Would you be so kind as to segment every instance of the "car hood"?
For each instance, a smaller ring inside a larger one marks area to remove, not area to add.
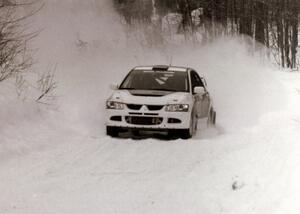
[[[159,105],[172,104],[180,103],[189,104],[191,101],[191,97],[190,93],[186,92],[176,92],[164,91],[142,90],[116,90],[109,99],[110,100],[124,103],[133,104]]]

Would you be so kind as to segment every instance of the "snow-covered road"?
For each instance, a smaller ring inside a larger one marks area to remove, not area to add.
[[[1,85],[0,103],[0,120],[5,122],[0,124],[0,214],[84,214],[141,214],[158,214],[175,213],[194,214],[199,213],[214,214],[219,213],[292,214],[300,212],[300,207],[297,202],[300,196],[300,148],[299,144],[300,134],[300,74],[278,71],[273,67],[249,55],[247,48],[239,39],[225,38],[199,49],[187,46],[163,50],[146,50],[132,43],[130,47],[110,29],[121,30],[110,23],[110,16],[94,21],[94,14],[78,13],[75,2],[70,13],[64,11],[69,4],[63,3],[54,17],[51,12],[58,6],[52,5],[37,19],[41,23],[47,23],[48,27],[36,43],[41,49],[40,53],[41,63],[58,62],[59,66],[59,98],[55,109],[46,109],[30,102],[24,103],[14,99],[9,85]],[[169,140],[155,138],[139,139],[123,138],[115,139],[105,136],[103,121],[104,103],[110,92],[108,88],[109,84],[120,81],[130,68],[138,64],[165,64],[171,55],[175,64],[192,66],[206,77],[218,112],[218,124],[216,128],[201,127],[196,136],[188,141],[179,139]],[[85,50],[75,48],[77,35],[88,42],[89,46]],[[62,16],[66,17],[63,22],[58,22]],[[88,22],[92,29],[86,28]],[[96,27],[100,23],[101,28]]]
[[[0,175],[1,181],[0,187],[1,197],[0,209],[1,213],[112,213],[238,213],[293,213],[298,210],[296,201],[299,191],[299,147],[298,143],[299,135],[296,130],[300,126],[297,122],[281,116],[272,115],[272,121],[276,118],[277,124],[268,122],[250,130],[216,137],[212,139],[195,139],[188,141],[181,140],[173,141],[160,141],[153,139],[142,140],[122,139],[113,139],[103,136],[99,138],[86,135],[80,135],[76,132],[68,133],[69,137],[60,137],[51,139],[55,146],[48,146],[42,149],[33,150],[28,154],[22,154],[2,163]],[[232,186],[236,181],[237,189],[233,191]]]
[[[275,112],[263,115],[255,126],[245,129],[220,133],[215,130],[202,129],[194,139],[187,141],[178,139],[169,141],[156,139],[144,139],[140,140],[126,139],[113,139],[102,134],[94,135],[74,129],[57,130],[53,132],[46,130],[36,136],[45,143],[38,142],[32,144],[35,138],[22,140],[33,148],[23,147],[14,150],[15,155],[4,159],[0,165],[0,190],[1,194],[0,213],[20,213],[25,214],[42,213],[161,213],[294,213],[300,210],[296,202],[299,197],[300,157],[299,141],[300,116],[293,111],[299,103],[294,102],[300,97],[295,87],[291,86],[291,81],[300,82],[300,74],[275,73],[290,85],[290,98],[294,100],[288,111]],[[231,185],[236,185],[235,191]],[[13,143],[14,137],[9,140]]]

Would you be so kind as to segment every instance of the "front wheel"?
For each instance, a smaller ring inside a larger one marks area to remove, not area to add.
[[[181,130],[181,138],[184,139],[190,139],[192,136],[191,132],[190,134],[190,129],[183,129],[185,130]]]
[[[184,139],[188,139],[192,138],[192,137],[195,132],[197,128],[197,122],[198,122],[196,117],[194,116],[191,117],[190,125],[189,129],[185,129],[181,130],[181,138]]]
[[[106,129],[106,134],[109,136],[114,137],[118,137],[119,135],[119,128],[115,127],[113,127],[107,126]]]

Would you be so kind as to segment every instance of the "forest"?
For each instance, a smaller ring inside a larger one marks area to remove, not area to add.
[[[169,14],[176,14],[180,16],[180,26],[178,31],[182,33],[192,35],[200,31],[204,38],[202,42],[212,41],[222,35],[240,35],[252,42],[255,50],[259,50],[263,47],[267,48],[268,52],[266,55],[271,56],[281,67],[294,69],[298,67],[297,53],[299,40],[298,32],[299,30],[299,22],[300,4],[298,0],[114,0],[114,7],[124,19],[127,25],[132,26],[137,24],[155,24],[161,27],[157,28],[161,30],[162,23],[165,17]]]

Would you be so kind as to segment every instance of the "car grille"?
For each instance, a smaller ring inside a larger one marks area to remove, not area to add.
[[[143,105],[131,104],[127,104],[127,107],[132,110],[140,110],[142,106]]]
[[[144,117],[130,116],[126,116],[125,119],[128,124],[141,125],[158,125],[162,123],[163,119],[164,118],[158,117]]]
[[[161,110],[164,106],[162,105],[147,105],[147,108],[151,111],[157,111]]]
[[[161,110],[164,106],[165,105],[146,105],[149,111],[157,111]],[[133,110],[139,110],[141,109],[143,105],[137,104],[127,104],[128,109]]]

